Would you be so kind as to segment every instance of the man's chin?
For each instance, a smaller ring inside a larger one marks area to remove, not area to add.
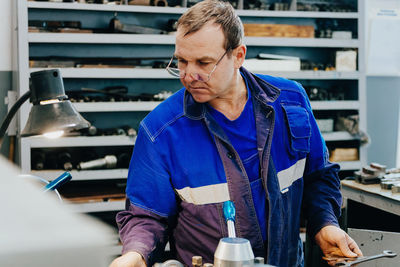
[[[195,101],[199,103],[205,103],[211,100],[209,95],[205,94],[198,93],[194,92],[189,92],[192,96]]]

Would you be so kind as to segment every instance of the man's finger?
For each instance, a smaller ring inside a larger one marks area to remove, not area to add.
[[[343,239],[342,237],[338,242],[338,246],[341,251],[342,252],[344,256],[349,257],[357,257],[357,254],[351,251],[349,247],[349,242],[348,244],[347,239],[345,235]]]
[[[347,234],[348,244],[350,245],[348,245],[351,250],[352,251],[358,255],[359,256],[363,256],[363,253],[362,252],[355,241],[349,236]]]

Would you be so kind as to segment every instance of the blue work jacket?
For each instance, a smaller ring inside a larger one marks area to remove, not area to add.
[[[179,91],[158,106],[141,123],[130,166],[127,185],[127,209],[116,215],[123,247],[123,253],[132,250],[140,252],[149,265],[157,260],[158,253],[164,249],[165,244],[169,239],[173,255],[190,267],[193,254],[203,256],[204,262],[213,262],[213,255],[220,238],[227,236],[227,226],[223,219],[222,202],[232,199],[236,208],[236,236],[249,239],[255,256],[263,256],[268,264],[279,266],[303,266],[302,243],[299,236],[300,213],[303,206],[308,225],[307,230],[312,237],[324,226],[337,223],[341,205],[340,181],[337,174],[340,166],[329,162],[326,146],[318,128],[304,89],[297,82],[265,75],[255,75],[242,68],[241,72],[250,87],[257,132],[257,145],[260,167],[260,179],[250,183],[240,158],[222,129],[208,112],[205,104],[197,103],[185,89]],[[267,242],[263,241],[254,203],[265,203],[266,210]],[[254,202],[254,197],[262,198]]]

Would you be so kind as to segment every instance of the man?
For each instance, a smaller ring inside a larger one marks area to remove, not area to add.
[[[168,240],[177,259],[187,265],[191,265],[191,256],[197,255],[203,256],[204,262],[213,262],[213,254],[220,238],[228,235],[222,212],[222,202],[232,200],[236,207],[236,235],[250,240],[255,256],[264,256],[267,263],[278,266],[303,266],[302,244],[299,235],[299,220],[302,201],[308,222],[307,229],[326,255],[342,255],[353,257],[362,254],[355,242],[339,228],[337,220],[341,205],[340,182],[337,176],[339,166],[328,162],[326,148],[313,116],[309,102],[303,88],[296,82],[264,75],[254,75],[242,67],[246,53],[246,46],[242,44],[243,26],[233,9],[228,3],[210,0],[196,4],[179,19],[174,56],[177,60],[177,68],[172,67],[173,59],[167,68],[170,73],[179,77],[185,88],[179,91],[161,104],[142,121],[131,162],[127,186],[128,208],[116,216],[123,245],[123,255],[115,260],[110,266],[148,266],[154,263]]]

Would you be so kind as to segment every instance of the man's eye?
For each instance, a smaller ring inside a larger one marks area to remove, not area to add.
[[[211,63],[209,62],[200,61],[199,64],[205,66],[203,65],[207,65]]]
[[[187,62],[187,61],[182,59],[178,59],[178,63],[181,64],[186,64]]]

